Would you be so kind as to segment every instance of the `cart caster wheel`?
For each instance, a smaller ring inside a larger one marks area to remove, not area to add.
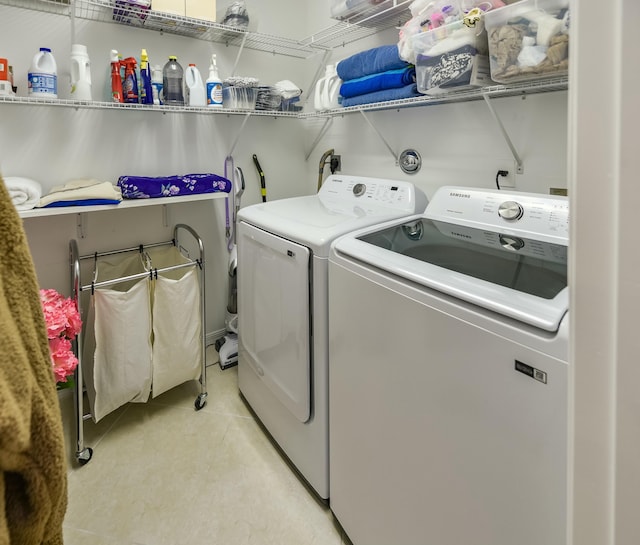
[[[202,409],[206,404],[206,399],[207,395],[206,393],[204,394],[200,394],[196,399],[194,404],[196,412]]]
[[[93,449],[89,447],[87,447],[81,451],[76,453],[76,458],[78,463],[82,466],[86,465],[91,459],[93,454]]]
[[[225,338],[223,337],[224,338],[220,338],[215,341],[215,348],[218,352],[225,342]]]

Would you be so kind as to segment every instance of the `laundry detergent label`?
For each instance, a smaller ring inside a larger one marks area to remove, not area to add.
[[[28,90],[29,94],[36,94],[34,93],[56,95],[57,93],[57,75],[37,73],[28,73]]]
[[[207,105],[223,105],[223,98],[222,83],[215,83],[209,82],[206,84],[207,90]]]

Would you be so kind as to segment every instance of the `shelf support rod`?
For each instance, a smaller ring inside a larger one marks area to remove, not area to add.
[[[483,93],[483,97],[487,105],[492,116],[496,122],[513,156],[516,163],[516,172],[519,174],[523,174],[524,170],[523,162],[514,145],[507,131],[491,102],[489,96],[485,93]]]
[[[377,129],[367,116],[363,110],[359,110],[365,120],[378,136],[382,141],[390,152],[394,159],[397,166],[399,164],[398,155],[393,149],[385,138],[383,134]]]
[[[312,145],[309,151],[305,157],[305,161],[307,161],[317,146],[322,137],[324,136],[333,120],[333,117],[329,117],[324,120],[324,123]]]
[[[233,68],[231,72],[231,76],[234,76],[236,72],[237,67],[239,63],[240,58],[243,52],[248,35],[248,34],[249,33],[245,32],[240,46],[238,50]]]
[[[250,111],[249,113],[246,113],[244,119],[233,143],[227,155],[227,157],[232,155],[248,120],[251,115]]]
[[[169,222],[168,213],[169,213],[167,204],[163,204],[162,207],[162,223],[164,227],[168,227],[169,226]]]
[[[78,238],[83,239],[86,237],[86,230],[87,224],[86,226],[87,213],[77,213],[76,216],[76,224],[77,234]]]

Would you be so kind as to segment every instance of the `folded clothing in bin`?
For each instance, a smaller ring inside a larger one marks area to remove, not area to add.
[[[487,34],[482,21],[478,21],[472,26],[468,26],[464,21],[459,20],[413,36],[411,40],[416,62],[416,76],[419,92],[431,95],[436,95],[444,92],[491,84],[488,51]]]
[[[220,192],[230,192],[232,187],[231,181],[221,176],[210,173],[203,174],[191,174],[162,177],[145,177],[128,175],[119,177],[117,184],[121,189],[123,199],[156,198]]]

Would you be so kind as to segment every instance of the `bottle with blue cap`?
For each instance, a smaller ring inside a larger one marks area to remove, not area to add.
[[[34,57],[28,75],[28,96],[34,97],[57,98],[57,68],[55,59],[50,48],[41,47],[38,53]]]

